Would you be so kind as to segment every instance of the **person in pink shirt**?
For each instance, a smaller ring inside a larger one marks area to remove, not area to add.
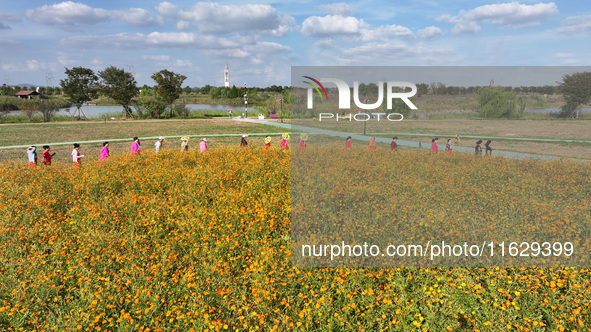
[[[290,137],[291,136],[287,133],[283,133],[282,135],[281,148],[282,150],[286,150],[290,148],[289,147],[287,143]]]
[[[200,145],[200,152],[206,152],[207,150],[207,139],[205,138],[203,138],[199,145]]]
[[[439,139],[440,138],[436,137],[432,139],[431,149],[431,153],[437,154],[438,152],[438,148],[437,143]]]
[[[132,143],[131,150],[131,155],[139,154],[141,152],[140,145],[140,141],[138,137],[135,137],[133,138],[134,142]]]
[[[346,138],[345,147],[347,149],[351,149],[352,145],[351,144],[351,136],[349,136]]]
[[[308,134],[306,133],[301,133],[300,136],[300,140],[299,149],[303,149],[306,148],[306,141],[308,138]]]
[[[104,142],[103,144],[103,148],[101,149],[100,154],[99,161],[105,160],[106,159],[111,156],[108,148],[109,144],[109,142]]]

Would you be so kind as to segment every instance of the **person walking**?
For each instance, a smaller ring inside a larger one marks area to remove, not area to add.
[[[37,159],[36,146],[30,146],[27,150],[28,159],[30,168],[32,169],[33,167],[37,165]]]
[[[206,152],[208,150],[207,145],[207,139],[205,138],[203,138],[199,145],[200,145],[200,152]]]
[[[483,141],[482,140],[478,140],[476,143],[475,150],[475,155],[477,156],[481,156],[482,154],[482,149],[481,145]]]
[[[75,143],[73,144],[74,148],[72,152],[72,156],[74,165],[79,167],[80,165],[81,167],[81,159],[85,157],[85,155],[80,154],[79,148],[80,150],[80,145],[77,143]]]
[[[110,157],[110,152],[108,146],[109,148],[109,142],[105,142],[104,141],[103,146],[100,152],[99,161],[102,161]]]
[[[138,137],[134,137],[133,140],[133,142],[131,148],[131,155],[135,155],[140,153],[141,151],[140,146],[141,148],[141,144],[140,141]]]
[[[308,134],[306,133],[302,133],[300,134],[300,138],[299,149],[301,150],[306,148],[306,146],[307,146],[305,141],[308,139]]]
[[[159,141],[156,141],[154,145],[155,145],[155,153],[158,154],[162,146],[163,140],[164,142],[165,137],[161,136],[160,136],[158,140]]]
[[[53,156],[57,153],[51,153],[50,150],[50,146],[46,145],[44,146],[43,147],[44,151],[43,152],[43,165],[47,166],[51,166]]]
[[[183,136],[185,137],[181,137],[181,152],[188,152],[189,148],[189,137],[187,136]]]
[[[369,141],[369,144],[368,149],[371,150],[375,150],[376,148],[375,137],[371,137]]]
[[[432,139],[431,148],[431,153],[436,154],[438,153],[438,148],[437,143],[439,139],[440,138],[436,137]]]
[[[445,150],[447,153],[447,155],[451,155],[452,151],[452,140],[450,139],[448,139],[447,142],[445,149]]]
[[[492,154],[492,148],[490,146],[492,142],[493,141],[489,140],[485,143],[485,155],[487,156],[491,156]]]
[[[397,152],[397,139],[399,139],[395,136],[396,137],[393,137],[391,144],[391,150],[395,152]]]
[[[288,144],[287,143],[290,138],[290,135],[288,133],[284,133],[282,134],[281,149],[284,150],[288,150],[289,148]]]

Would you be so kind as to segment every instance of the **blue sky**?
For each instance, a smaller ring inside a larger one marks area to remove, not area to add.
[[[223,67],[228,61],[232,84],[253,86],[290,85],[290,66],[375,65],[530,66],[591,65],[591,7],[580,1],[541,2],[537,1],[499,2],[474,0],[449,2],[425,0],[387,1],[362,0],[355,2],[305,1],[292,2],[254,1],[231,1],[215,2],[134,0],[130,1],[75,1],[51,2],[34,0],[5,2],[0,10],[0,83],[16,84],[25,83],[45,85],[48,77],[52,77],[52,85],[57,86],[64,77],[64,68],[80,66],[99,71],[111,65],[134,72],[138,83],[152,85],[151,74],[162,69],[168,69],[188,77],[185,83],[190,86],[223,85]]]

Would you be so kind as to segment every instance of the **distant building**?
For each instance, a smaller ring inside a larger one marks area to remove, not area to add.
[[[31,90],[22,90],[18,92],[15,95],[20,98],[31,99],[32,99],[32,96],[39,96],[39,94],[37,91]]]
[[[226,61],[224,72],[224,84],[226,88],[230,88],[230,77],[229,70],[227,62]]]

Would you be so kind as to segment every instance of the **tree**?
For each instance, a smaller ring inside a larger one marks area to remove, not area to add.
[[[20,111],[28,118],[28,119],[31,123],[33,114],[39,109],[39,100],[33,99],[20,99],[19,97],[18,106]]]
[[[132,73],[126,72],[122,69],[117,68],[113,66],[111,66],[102,71],[98,72],[101,79],[100,91],[107,96],[123,106],[124,112],[126,117],[129,116],[133,117],[131,106],[133,98],[137,96],[139,92],[137,85]]]
[[[516,93],[512,91],[507,91],[502,87],[483,87],[478,90],[478,107],[477,111],[482,118],[501,118],[506,117],[509,119],[518,117],[521,115],[518,111],[516,107],[517,102],[516,97]]]
[[[211,87],[209,90],[209,95],[210,99],[216,99],[220,98],[220,89],[217,87]]]
[[[51,118],[58,112],[60,108],[66,108],[70,106],[68,102],[62,100],[54,99],[40,99],[40,105],[38,111],[42,114],[44,122],[49,122]]]
[[[174,73],[165,69],[153,74],[151,77],[157,84],[155,89],[159,97],[166,103],[170,105],[170,117],[172,117],[173,109],[173,102],[179,97],[182,92],[182,85],[184,81],[187,77],[183,75]]]
[[[570,75],[568,74],[563,76],[563,81],[559,83],[558,92],[563,94],[566,103],[562,108],[561,116],[579,118],[580,112],[580,106],[583,105],[588,104],[591,98],[591,72],[579,72]]]
[[[75,67],[71,69],[66,68],[65,72],[68,77],[60,82],[63,91],[72,104],[76,105],[76,112],[78,119],[83,115],[86,117],[81,110],[83,103],[97,97],[99,87],[98,82],[99,78],[94,73],[91,69],[80,67]]]

